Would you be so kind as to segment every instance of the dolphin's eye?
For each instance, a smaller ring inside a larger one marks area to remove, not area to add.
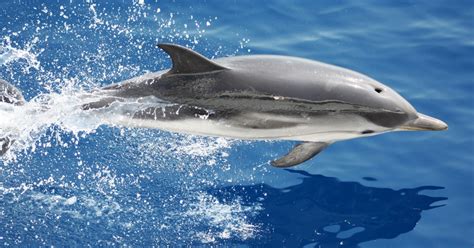
[[[377,93],[381,93],[383,90],[380,88],[376,88],[374,89]]]

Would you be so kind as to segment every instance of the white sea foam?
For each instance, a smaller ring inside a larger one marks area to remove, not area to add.
[[[199,193],[196,198],[196,201],[190,204],[190,208],[186,211],[184,215],[196,220],[198,222],[202,222],[203,225],[209,227],[209,229],[204,231],[199,231],[195,233],[195,237],[201,240],[202,243],[213,243],[218,240],[234,238],[237,238],[241,240],[246,240],[250,238],[254,238],[259,232],[261,224],[253,223],[249,220],[251,216],[255,215],[262,210],[262,206],[257,204],[249,206],[243,205],[239,199],[228,202],[221,202],[215,197],[206,193]]]

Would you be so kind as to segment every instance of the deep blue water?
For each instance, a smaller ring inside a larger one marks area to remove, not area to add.
[[[105,126],[86,128],[79,122],[77,130],[71,130],[71,123],[55,123],[37,128],[25,142],[0,161],[0,246],[177,246],[185,246],[302,247],[472,247],[474,243],[474,142],[473,138],[474,20],[474,4],[470,1],[165,1],[151,2],[102,1],[41,2],[30,1],[1,1],[0,6],[0,77],[20,88],[29,101],[41,94],[60,93],[106,85],[170,66],[167,56],[154,45],[159,42],[172,42],[189,46],[209,57],[255,54],[279,54],[303,57],[343,66],[366,74],[390,86],[411,102],[418,111],[441,119],[449,124],[449,130],[442,132],[400,132],[336,143],[317,157],[291,170],[275,169],[267,161],[286,153],[295,142],[253,142],[181,135],[157,130],[126,129]]]

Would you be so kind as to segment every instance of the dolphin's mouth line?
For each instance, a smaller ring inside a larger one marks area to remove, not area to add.
[[[444,122],[438,119],[419,113],[417,113],[417,118],[413,119],[402,125],[398,128],[399,130],[412,131],[441,131],[446,130],[448,129],[448,125]]]
[[[418,127],[404,126],[399,126],[401,127],[397,128],[398,130],[405,131],[424,131],[431,130],[431,131],[434,129],[427,129]]]

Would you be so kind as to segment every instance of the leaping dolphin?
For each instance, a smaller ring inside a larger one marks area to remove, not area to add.
[[[365,75],[340,67],[307,59],[286,56],[266,55],[236,56],[211,60],[187,48],[173,44],[158,44],[171,58],[173,67],[169,70],[151,73],[100,89],[90,93],[101,98],[81,106],[84,111],[103,111],[111,108],[115,103],[127,101],[127,99],[141,99],[152,97],[158,101],[166,101],[174,104],[163,106],[162,104],[148,105],[122,112],[120,118],[112,118],[109,123],[131,127],[156,128],[169,131],[201,135],[245,139],[278,140],[294,140],[303,142],[294,147],[287,155],[270,163],[277,167],[289,167],[305,162],[320,152],[329,145],[337,141],[370,136],[392,131],[411,130],[446,130],[448,125],[437,119],[419,113],[403,97],[387,86]],[[17,88],[0,80],[0,101],[15,104],[23,104],[24,100]],[[0,139],[0,153],[4,153],[12,142],[9,137]]]

